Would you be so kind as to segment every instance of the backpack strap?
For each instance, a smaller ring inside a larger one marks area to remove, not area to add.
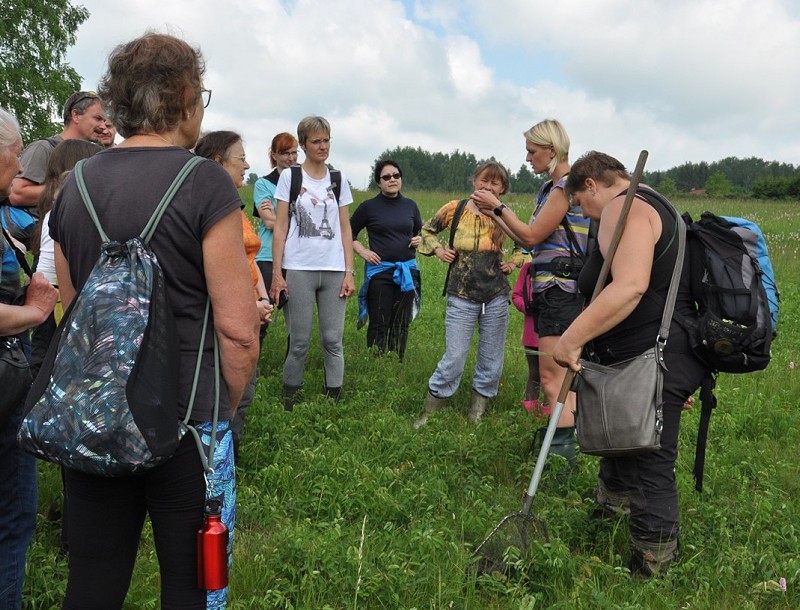
[[[290,188],[288,216],[290,220],[296,205],[296,202],[301,192],[303,179],[302,178],[302,167],[298,164],[291,166],[291,179]]]
[[[696,491],[702,492],[703,488],[703,480],[705,460],[705,456],[710,418],[713,410],[717,405],[717,401],[713,391],[716,384],[716,377],[710,371],[706,371],[700,386],[700,391],[701,411],[699,423],[693,471]]]
[[[276,167],[270,173],[261,177],[264,179],[276,186],[277,186],[279,179],[280,173]],[[257,218],[261,218],[258,212],[258,203],[254,199],[253,206],[253,216]]]
[[[340,199],[341,189],[342,174],[340,170],[333,168],[329,166],[332,194],[333,192],[337,205],[338,205]]]
[[[202,359],[210,314],[211,305],[210,296],[207,300],[205,310],[192,386],[186,412],[183,423],[194,437],[208,484],[209,475],[213,473],[213,457],[215,449],[216,437],[220,403],[220,367],[218,337],[214,332],[214,366],[215,398],[208,458],[205,454],[200,437],[195,427],[190,424],[192,412],[202,365]]]
[[[451,221],[448,246],[449,250],[453,248],[456,231],[464,210],[469,199],[460,200],[455,209],[453,217]],[[443,287],[442,296],[446,296],[446,293],[450,275],[454,261],[448,265],[448,267]]]
[[[2,231],[5,240],[14,252],[19,265],[30,279],[32,275],[32,269],[28,263],[24,253],[16,245],[12,237],[7,229],[3,226]]]
[[[206,159],[194,156],[187,161],[166,191],[158,205],[139,236],[145,244],[149,243],[166,209],[185,180],[194,167]],[[110,240],[101,225],[86,186],[82,170],[86,159],[82,159],[75,165],[74,172],[78,189],[88,213],[98,231],[102,241],[106,243]]]

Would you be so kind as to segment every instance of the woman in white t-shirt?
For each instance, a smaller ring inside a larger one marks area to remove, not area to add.
[[[315,302],[317,307],[318,322],[324,353],[324,393],[338,402],[341,392],[344,370],[344,362],[342,342],[347,298],[355,292],[352,240],[348,208],[353,199],[346,177],[338,172],[337,185],[332,182],[330,169],[326,164],[330,149],[330,125],[324,117],[310,116],[301,120],[298,126],[298,140],[306,158],[300,167],[288,168],[282,172],[275,193],[278,205],[273,238],[273,269],[270,294],[275,304],[287,303],[284,310],[289,342],[283,373],[285,410],[292,410],[302,388],[305,360],[310,342]],[[302,177],[301,187],[293,201],[291,194],[292,174],[299,171]]]

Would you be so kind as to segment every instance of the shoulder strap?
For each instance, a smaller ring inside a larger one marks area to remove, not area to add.
[[[149,242],[166,209],[185,180],[194,167],[205,160],[201,157],[193,156],[186,163],[166,191],[151,217],[139,236],[145,244]],[[78,190],[89,215],[98,231],[102,241],[106,242],[110,240],[102,227],[90,197],[84,180],[82,168],[86,160],[82,159],[76,164],[74,171]]]
[[[280,173],[276,167],[268,174],[262,177],[274,185],[278,184]]]
[[[277,186],[279,179],[280,173],[276,167],[268,174],[261,177],[276,186]],[[253,204],[253,217],[260,218],[258,211],[258,203],[254,199]]]
[[[462,215],[468,201],[468,199],[461,199],[456,207],[450,224],[448,248],[452,249],[454,245],[455,234]],[[454,263],[450,263],[448,267],[442,293],[442,297],[446,295],[447,288],[452,267]]]
[[[12,237],[6,228],[2,227],[2,232],[5,239],[14,252],[17,260],[21,267],[30,279],[32,272],[31,268],[28,263],[24,253],[17,247]]]
[[[336,201],[338,205],[340,199],[342,175],[340,170],[329,167],[331,184],[331,188],[334,195]]]
[[[208,457],[205,455],[200,437],[195,427],[190,424],[192,412],[201,370],[202,360],[211,308],[210,296],[207,300],[201,332],[193,381],[186,412],[183,422],[194,437],[207,480],[209,475],[213,474],[213,457],[215,449],[217,426],[219,414],[220,384],[220,368],[218,338],[214,331],[215,400],[212,418],[212,426]]]
[[[302,169],[300,165],[293,165],[291,168],[291,179],[289,201],[291,211],[292,206],[296,201],[302,188]]]

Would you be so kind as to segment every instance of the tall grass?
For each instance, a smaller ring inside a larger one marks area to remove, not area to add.
[[[634,581],[623,567],[627,554],[626,522],[597,522],[590,519],[597,461],[580,455],[578,471],[564,483],[545,477],[532,509],[548,526],[551,541],[518,560],[512,576],[474,576],[467,570],[471,552],[505,514],[519,510],[536,457],[529,452],[533,433],[539,425],[520,405],[527,370],[520,342],[522,318],[513,311],[500,392],[481,423],[473,426],[465,418],[475,353],[470,357],[461,389],[445,409],[417,432],[410,427],[421,408],[427,381],[443,351],[444,299],[440,297],[445,268],[437,259],[421,258],[424,307],[411,329],[406,360],[401,363],[392,354],[378,359],[365,350],[365,330],[355,330],[356,301],[349,301],[345,337],[346,371],[344,400],[338,405],[321,398],[323,356],[317,339],[308,354],[305,401],[290,414],[282,411],[280,374],[286,339],[282,317],[278,315],[265,340],[257,391],[244,436],[238,474],[239,498],[230,607],[298,609],[521,609],[544,608],[760,609],[800,607],[800,477],[800,428],[796,424],[800,330],[798,319],[800,206],[796,203],[680,199],[676,207],[698,214],[703,208],[754,219],[765,229],[783,298],[778,338],[770,368],[757,374],[720,376],[717,389],[719,405],[711,421],[704,494],[695,493],[691,474],[699,408],[684,413],[677,467],[682,516],[681,559],[663,581]],[[24,608],[58,608],[65,585],[66,561],[58,553],[58,526],[41,518],[29,555]],[[158,577],[150,533],[144,536],[126,608],[158,608]],[[61,490],[56,468],[40,463],[42,513]],[[413,193],[426,218],[454,195]],[[510,205],[524,218],[530,214],[529,199],[510,197]]]

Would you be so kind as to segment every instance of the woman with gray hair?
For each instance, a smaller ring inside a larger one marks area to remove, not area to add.
[[[164,272],[166,291],[176,323],[180,354],[178,365],[178,417],[185,417],[190,395],[195,395],[191,418],[202,439],[209,437],[213,426],[215,397],[214,334],[218,339],[221,383],[212,479],[208,485],[193,434],[185,434],[173,456],[158,466],[134,476],[100,477],[65,468],[70,558],[65,608],[122,608],[128,590],[145,516],[150,516],[161,575],[161,608],[190,608],[224,607],[226,589],[207,591],[198,587],[197,558],[197,532],[202,526],[206,501],[212,498],[222,503],[222,520],[233,528],[235,493],[230,420],[253,373],[257,356],[258,316],[242,238],[241,201],[230,176],[220,164],[205,160],[198,164],[174,196],[149,244]],[[110,239],[124,242],[140,233],[177,174],[191,158],[211,92],[203,88],[204,63],[200,52],[173,36],[150,33],[119,46],[111,52],[99,92],[119,133],[126,139],[119,146],[102,151],[85,162],[82,175],[100,221]],[[56,266],[63,304],[66,309],[88,278],[100,251],[100,237],[86,210],[74,178],[68,178],[60,192],[48,223],[55,246]],[[210,298],[211,314],[203,352],[198,353],[206,305]],[[195,393],[192,381],[198,359],[201,369]]]
[[[524,132],[528,160],[535,174],[546,174],[550,178],[539,190],[530,223],[525,223],[488,191],[477,193],[475,199],[479,209],[494,219],[498,226],[518,243],[531,251],[533,271],[533,315],[541,352],[551,353],[560,336],[580,313],[583,305],[583,298],[577,288],[577,261],[586,257],[589,220],[583,217],[580,206],[571,204],[564,192],[564,185],[571,169],[568,157],[570,140],[562,124],[554,119],[545,119]],[[574,394],[570,394],[561,415],[550,452],[564,457],[569,465],[563,472],[568,472],[575,466],[576,444],[574,430]],[[555,405],[566,373],[550,356],[540,356],[540,378],[549,405]],[[543,436],[545,428],[540,428],[539,435]]]
[[[0,427],[0,608],[20,608],[26,552],[35,529],[38,497],[35,458],[19,449],[16,442],[16,432],[22,419],[24,395],[5,424]],[[10,342],[21,342],[27,346],[27,331],[45,321],[55,306],[57,293],[42,273],[33,273],[22,304],[14,304],[13,300],[20,287],[20,268],[12,239],[6,229],[4,217],[0,214],[0,220],[3,224],[3,235],[0,239],[0,257],[2,261],[2,273],[0,277],[0,340],[6,345]],[[13,115],[0,107],[0,197],[8,196],[12,179],[22,170],[19,156],[22,150],[22,142],[17,121]],[[7,379],[0,379],[4,394],[9,391]]]

